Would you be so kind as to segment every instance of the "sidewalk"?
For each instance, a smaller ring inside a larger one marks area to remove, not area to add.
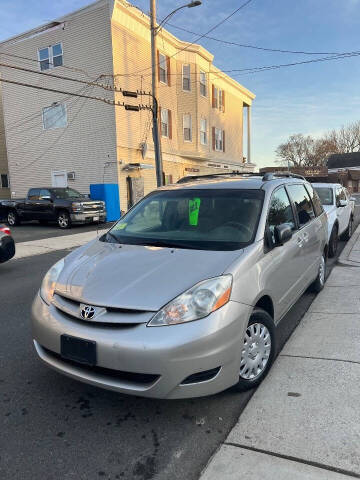
[[[252,397],[237,423],[224,443],[213,457],[201,476],[201,480],[329,480],[360,478],[360,225],[340,257],[339,264],[333,269],[324,289],[316,298],[300,324],[279,355],[267,377]]]
[[[78,247],[90,241],[108,231],[108,229],[102,229],[97,232],[93,231],[70,235],[66,235],[58,237],[53,237],[45,239],[16,243],[16,253],[14,259],[24,258],[25,257],[47,253],[59,250],[63,250]]]

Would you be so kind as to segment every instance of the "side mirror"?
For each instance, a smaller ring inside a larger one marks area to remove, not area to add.
[[[292,229],[290,225],[286,223],[285,223],[275,227],[274,231],[275,241],[275,246],[279,246],[282,245],[291,239],[293,234]]]
[[[339,202],[339,207],[343,207],[347,206],[348,203],[347,200],[340,199]]]

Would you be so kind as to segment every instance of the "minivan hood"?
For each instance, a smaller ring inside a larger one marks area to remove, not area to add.
[[[232,262],[241,255],[242,250],[230,251],[216,251],[169,248],[135,245],[122,245],[95,240],[66,257],[64,268],[59,277],[56,288],[57,292],[75,300],[88,304],[109,307],[150,311],[156,311],[171,300],[200,281],[216,276],[221,275]]]

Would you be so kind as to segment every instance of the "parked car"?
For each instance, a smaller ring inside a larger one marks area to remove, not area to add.
[[[276,353],[276,326],[310,284],[316,292],[322,289],[325,281],[327,250],[327,220],[317,194],[303,178],[295,175],[282,176],[267,174],[263,176],[214,175],[160,188],[143,198],[103,236],[74,251],[54,265],[46,275],[32,306],[32,331],[37,354],[47,365],[64,374],[87,383],[133,395],[163,398],[182,398],[213,394],[233,386],[239,391],[257,386],[268,371]]]
[[[11,227],[19,224],[23,221],[38,220],[41,224],[45,224],[51,221],[56,221],[59,227],[63,229],[70,228],[72,224],[79,223],[103,222],[106,218],[105,202],[101,201],[94,201],[89,199],[72,188],[45,187],[43,188],[31,188],[28,193],[27,197],[24,199],[2,201],[2,208],[5,209],[8,223]]]
[[[346,189],[341,184],[319,183],[312,183],[319,196],[328,218],[328,230],[329,252],[329,257],[334,257],[336,254],[338,246],[338,239],[341,237],[347,240],[351,237],[353,229],[354,207],[355,202]]]
[[[11,236],[11,232],[8,226],[0,224],[0,263],[4,263],[14,257],[15,253],[15,243],[13,237]]]

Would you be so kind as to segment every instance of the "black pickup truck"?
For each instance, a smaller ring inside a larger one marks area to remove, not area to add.
[[[72,224],[77,223],[103,222],[106,218],[105,202],[101,201],[93,201],[71,188],[46,187],[42,188],[31,188],[28,193],[26,199],[6,200],[0,200],[1,206],[4,213],[10,226],[14,226],[19,224],[23,221],[38,220],[40,223],[45,224],[52,221],[56,221],[59,227],[63,229],[70,228]]]

